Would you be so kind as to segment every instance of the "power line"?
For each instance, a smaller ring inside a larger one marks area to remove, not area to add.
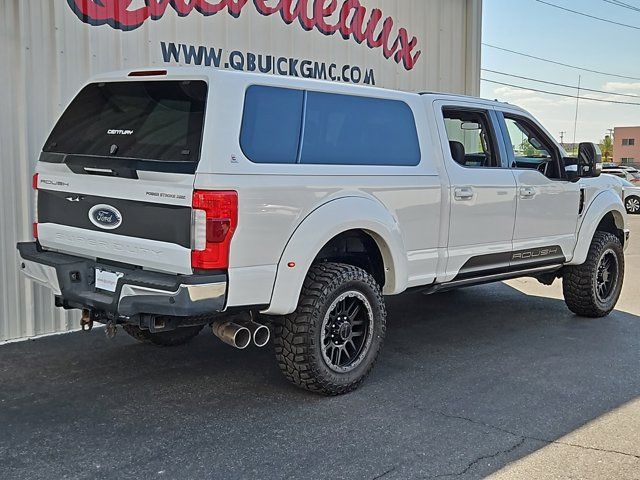
[[[602,0],[606,3],[607,3],[624,8],[635,11],[640,12],[640,7],[637,7],[618,0]]]
[[[586,71],[586,72],[628,80],[640,81],[640,77],[636,77],[606,72],[590,69],[585,67],[577,66],[558,61],[552,60],[513,50],[486,43],[482,43],[482,45],[491,48],[513,54],[561,66],[578,70]]]
[[[578,122],[579,104],[580,99],[581,81],[581,76],[579,76],[577,90],[577,95],[575,117],[574,130],[573,141],[574,145],[576,143],[577,131]]]
[[[552,3],[548,2],[544,0],[534,0],[543,4],[565,11],[603,22],[636,30],[640,30],[640,26],[630,25],[599,17],[582,12],[574,10]]]
[[[505,76],[536,82],[555,86],[574,89],[577,88],[575,85],[570,85],[547,81],[524,76],[517,75],[483,68],[482,71]],[[596,93],[626,97],[640,99],[640,95],[609,92],[601,90],[592,89],[581,87],[581,90]]]
[[[592,101],[603,103],[626,105],[640,106],[640,103],[626,102],[611,100],[606,100],[588,97],[566,94],[533,88],[529,87],[502,82],[481,78],[482,81],[489,83],[515,88],[526,91],[532,91],[549,95],[583,100]]]

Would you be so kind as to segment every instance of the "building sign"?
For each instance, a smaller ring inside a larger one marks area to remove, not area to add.
[[[263,16],[279,15],[285,24],[291,24],[297,21],[304,31],[317,30],[327,36],[339,34],[344,40],[364,44],[370,49],[379,51],[387,59],[402,65],[408,71],[412,70],[421,57],[417,37],[410,35],[406,28],[397,27],[393,17],[385,16],[381,9],[374,8],[369,10],[358,0],[250,0],[178,0],[144,0],[144,6],[133,7],[133,0],[67,0],[68,4],[82,21],[93,26],[108,25],[115,29],[129,31],[139,28],[147,21],[158,20],[164,16],[168,8],[172,8],[181,17],[189,16],[194,11],[204,16],[210,16],[225,11],[237,19],[245,8],[253,8]],[[350,66],[336,66],[332,75],[337,78],[351,75]],[[332,65],[326,65],[327,72]],[[280,65],[284,70],[284,60]]]
[[[360,84],[376,86],[375,73],[373,69],[365,69],[356,65],[331,63],[301,58],[279,56],[235,50],[228,52],[221,48],[197,46],[165,41],[160,42],[163,62],[171,64],[172,63],[230,69],[238,71],[255,72],[285,76],[298,77],[322,80],[328,80],[346,83]]]

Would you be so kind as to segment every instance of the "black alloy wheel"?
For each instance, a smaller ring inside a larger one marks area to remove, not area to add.
[[[374,321],[372,308],[367,298],[361,293],[357,291],[347,291],[339,296],[330,306],[323,321],[321,338],[323,358],[329,368],[339,373],[344,373],[354,370],[361,362],[372,341]]]
[[[599,300],[603,303],[608,303],[616,289],[619,276],[619,266],[617,254],[612,249],[608,249],[601,255],[597,269],[596,286],[596,293]]]

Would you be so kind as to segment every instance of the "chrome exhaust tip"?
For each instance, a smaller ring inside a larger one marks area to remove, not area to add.
[[[212,323],[212,331],[220,340],[229,345],[241,350],[248,347],[252,340],[252,332],[247,327],[239,325],[233,321],[225,320],[219,320]]]
[[[252,330],[253,342],[257,347],[261,348],[267,345],[270,339],[270,331],[268,327],[264,325],[254,322],[250,322],[256,327]]]
[[[265,325],[256,322],[249,318],[239,318],[235,320],[237,324],[248,329],[251,333],[254,345],[257,347],[261,348],[267,345],[270,339],[270,329]]]

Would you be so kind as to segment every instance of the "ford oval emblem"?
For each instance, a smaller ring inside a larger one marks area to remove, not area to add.
[[[105,204],[100,204],[92,207],[89,212],[89,219],[94,225],[102,229],[111,230],[118,228],[122,223],[122,215],[116,208]]]

